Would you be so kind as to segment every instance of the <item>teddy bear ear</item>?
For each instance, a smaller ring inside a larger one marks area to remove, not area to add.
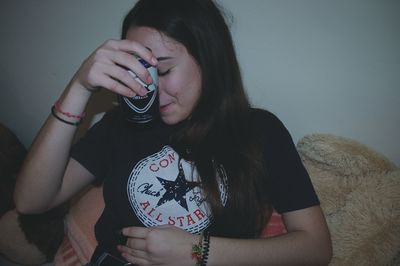
[[[302,159],[310,162],[322,169],[332,171],[341,176],[363,176],[368,174],[388,172],[397,169],[396,165],[389,160],[384,156],[380,154],[368,147],[352,139],[334,135],[318,133],[307,135],[300,139],[297,144],[297,148]]]

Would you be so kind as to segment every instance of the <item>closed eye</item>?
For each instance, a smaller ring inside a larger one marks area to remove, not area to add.
[[[168,74],[169,72],[170,74],[170,69],[169,69],[165,71],[158,71],[158,75],[160,76],[164,76]]]

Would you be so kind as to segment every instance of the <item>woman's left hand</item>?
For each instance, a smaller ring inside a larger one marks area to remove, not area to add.
[[[197,244],[199,240],[199,236],[194,235],[174,226],[168,225],[147,228],[143,227],[129,227],[122,230],[123,235],[127,237],[126,245],[118,246],[118,249],[127,261],[135,265],[193,265],[197,262],[192,257],[192,245]]]

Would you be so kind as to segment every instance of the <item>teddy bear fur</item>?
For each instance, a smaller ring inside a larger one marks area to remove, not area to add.
[[[333,257],[330,265],[400,265],[400,169],[386,158],[375,151],[353,140],[328,134],[312,134],[304,137],[298,142],[297,147],[304,164],[310,175],[321,202],[321,206],[325,214],[330,231],[333,245]]]

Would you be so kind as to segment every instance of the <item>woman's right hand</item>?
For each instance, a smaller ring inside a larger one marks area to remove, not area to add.
[[[157,61],[149,49],[139,43],[127,40],[108,40],[99,47],[84,61],[72,80],[72,85],[81,85],[78,87],[91,91],[95,91],[100,88],[104,88],[121,95],[132,97],[138,94],[145,95],[147,91],[126,69],[130,70],[138,76],[143,82],[148,84],[152,83],[152,79],[149,73],[144,66],[140,63],[135,55],[136,55],[153,65],[157,65]]]

